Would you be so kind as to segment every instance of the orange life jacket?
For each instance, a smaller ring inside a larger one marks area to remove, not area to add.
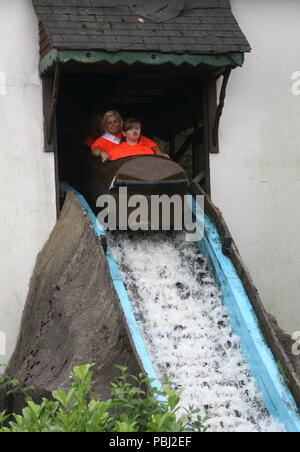
[[[155,151],[154,151],[149,147],[143,144],[139,143],[135,145],[130,145],[126,142],[124,142],[117,146],[112,150],[109,153],[110,158],[112,161],[115,160],[126,157],[131,156],[140,155],[155,154]]]
[[[91,146],[92,150],[98,148],[102,150],[107,152],[108,154],[121,142],[122,134],[114,135],[113,135],[106,133],[96,140]],[[155,142],[150,139],[143,136],[141,136],[139,140],[139,144],[142,144],[152,149],[158,145]]]
[[[148,138],[147,137],[141,136],[139,140],[139,144],[143,144],[143,145],[147,146],[152,149],[158,146],[155,142]]]
[[[106,133],[100,137],[94,142],[92,146],[92,150],[98,148],[108,153],[117,146],[120,142],[122,137],[121,133],[117,135],[113,135]]]

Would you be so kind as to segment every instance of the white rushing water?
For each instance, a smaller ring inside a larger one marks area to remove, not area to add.
[[[208,269],[206,261],[194,243],[184,242],[178,234],[172,236],[160,233],[151,235],[135,235],[125,234],[111,235],[109,239],[113,254],[118,264],[147,349],[159,379],[166,373],[178,389],[184,389],[182,397],[182,407],[193,405],[201,410],[201,414],[205,415],[205,408],[215,416],[208,423],[210,432],[283,432],[285,428],[269,415],[266,409],[240,349],[239,338],[233,334],[216,282]]]

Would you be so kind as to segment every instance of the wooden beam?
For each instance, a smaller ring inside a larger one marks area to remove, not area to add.
[[[218,78],[223,75],[226,70],[226,67],[221,67],[223,68],[220,68],[216,70],[211,74],[211,78],[214,80],[220,79]]]
[[[210,195],[210,153],[213,147],[211,138],[212,124],[212,104],[210,100],[212,91],[212,82],[215,86],[215,82],[213,82],[209,79],[205,79],[202,84],[202,110],[204,130],[204,165],[205,177],[204,188],[206,193]]]
[[[219,105],[218,106],[212,132],[212,142],[214,146],[216,146],[218,141],[218,135],[220,119],[223,111],[226,94],[226,90],[229,79],[231,72],[232,68],[227,68],[224,74],[223,79],[220,95]]]
[[[203,129],[201,128],[197,130],[190,135],[179,149],[174,156],[174,161],[177,162],[180,160],[189,148],[195,141],[196,140],[200,142],[203,141]]]
[[[54,152],[53,142],[50,146],[47,140],[47,129],[49,120],[49,116],[51,101],[52,92],[53,80],[51,76],[49,75],[45,75],[42,77],[43,97],[43,103],[44,125],[44,151],[47,152]]]
[[[47,142],[49,146],[52,144],[53,140],[53,132],[54,120],[57,106],[59,89],[59,85],[61,73],[61,66],[58,62],[55,69],[54,81],[53,84],[50,109],[49,112],[48,121],[46,129],[47,137]]]
[[[214,125],[217,111],[217,94],[216,79],[208,77],[203,81],[202,90],[203,113],[203,117],[205,132],[205,137],[207,149],[207,153],[218,153],[219,151],[218,141],[214,143],[212,138]]]
[[[54,113],[53,124],[53,131],[51,143],[49,145],[47,138],[47,131],[49,120],[51,101],[52,97],[51,97],[53,85],[53,77],[49,76],[42,76],[43,92],[43,100],[44,122],[44,152],[50,152],[54,154],[55,179],[56,199],[56,203],[57,217],[60,212],[60,208],[59,177],[58,159],[57,140],[57,133],[55,117],[56,119],[56,113]]]
[[[191,184],[198,184],[204,180],[205,178],[205,170],[203,170],[198,174],[196,176],[192,181]]]

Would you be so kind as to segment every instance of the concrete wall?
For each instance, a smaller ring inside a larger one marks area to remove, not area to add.
[[[38,34],[38,23],[30,0],[0,0],[0,211],[1,215],[0,230],[0,363],[7,363],[15,345],[22,312],[28,289],[29,281],[37,255],[47,238],[56,220],[55,197],[54,159],[52,154],[44,154],[43,147],[42,87],[38,72],[39,53]]]
[[[220,155],[211,155],[212,199],[222,210],[267,309],[276,316],[282,328],[291,332],[300,331],[300,281],[299,277],[300,259],[300,211],[299,207],[300,185],[300,97],[292,94],[292,74],[300,69],[299,49],[300,37],[299,19],[300,15],[300,2],[296,0],[231,0],[233,11],[253,50],[246,57],[244,67],[233,71],[229,84],[225,106],[220,128]]]

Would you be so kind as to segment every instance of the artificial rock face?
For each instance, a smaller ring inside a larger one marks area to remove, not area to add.
[[[69,376],[74,366],[84,364],[93,364],[93,389],[104,399],[109,396],[108,388],[112,380],[119,372],[115,365],[123,365],[129,368],[130,373],[136,374],[142,371],[130,341],[122,311],[116,294],[102,247],[82,206],[74,194],[69,194],[66,200],[58,221],[48,241],[38,256],[32,277],[22,320],[20,332],[16,348],[10,361],[7,373],[20,380],[22,387],[34,386],[36,388],[32,396],[36,400],[49,395],[56,389],[67,389],[70,385]],[[0,408],[19,412],[25,400],[17,394],[5,398],[6,389],[3,384],[0,388]]]

